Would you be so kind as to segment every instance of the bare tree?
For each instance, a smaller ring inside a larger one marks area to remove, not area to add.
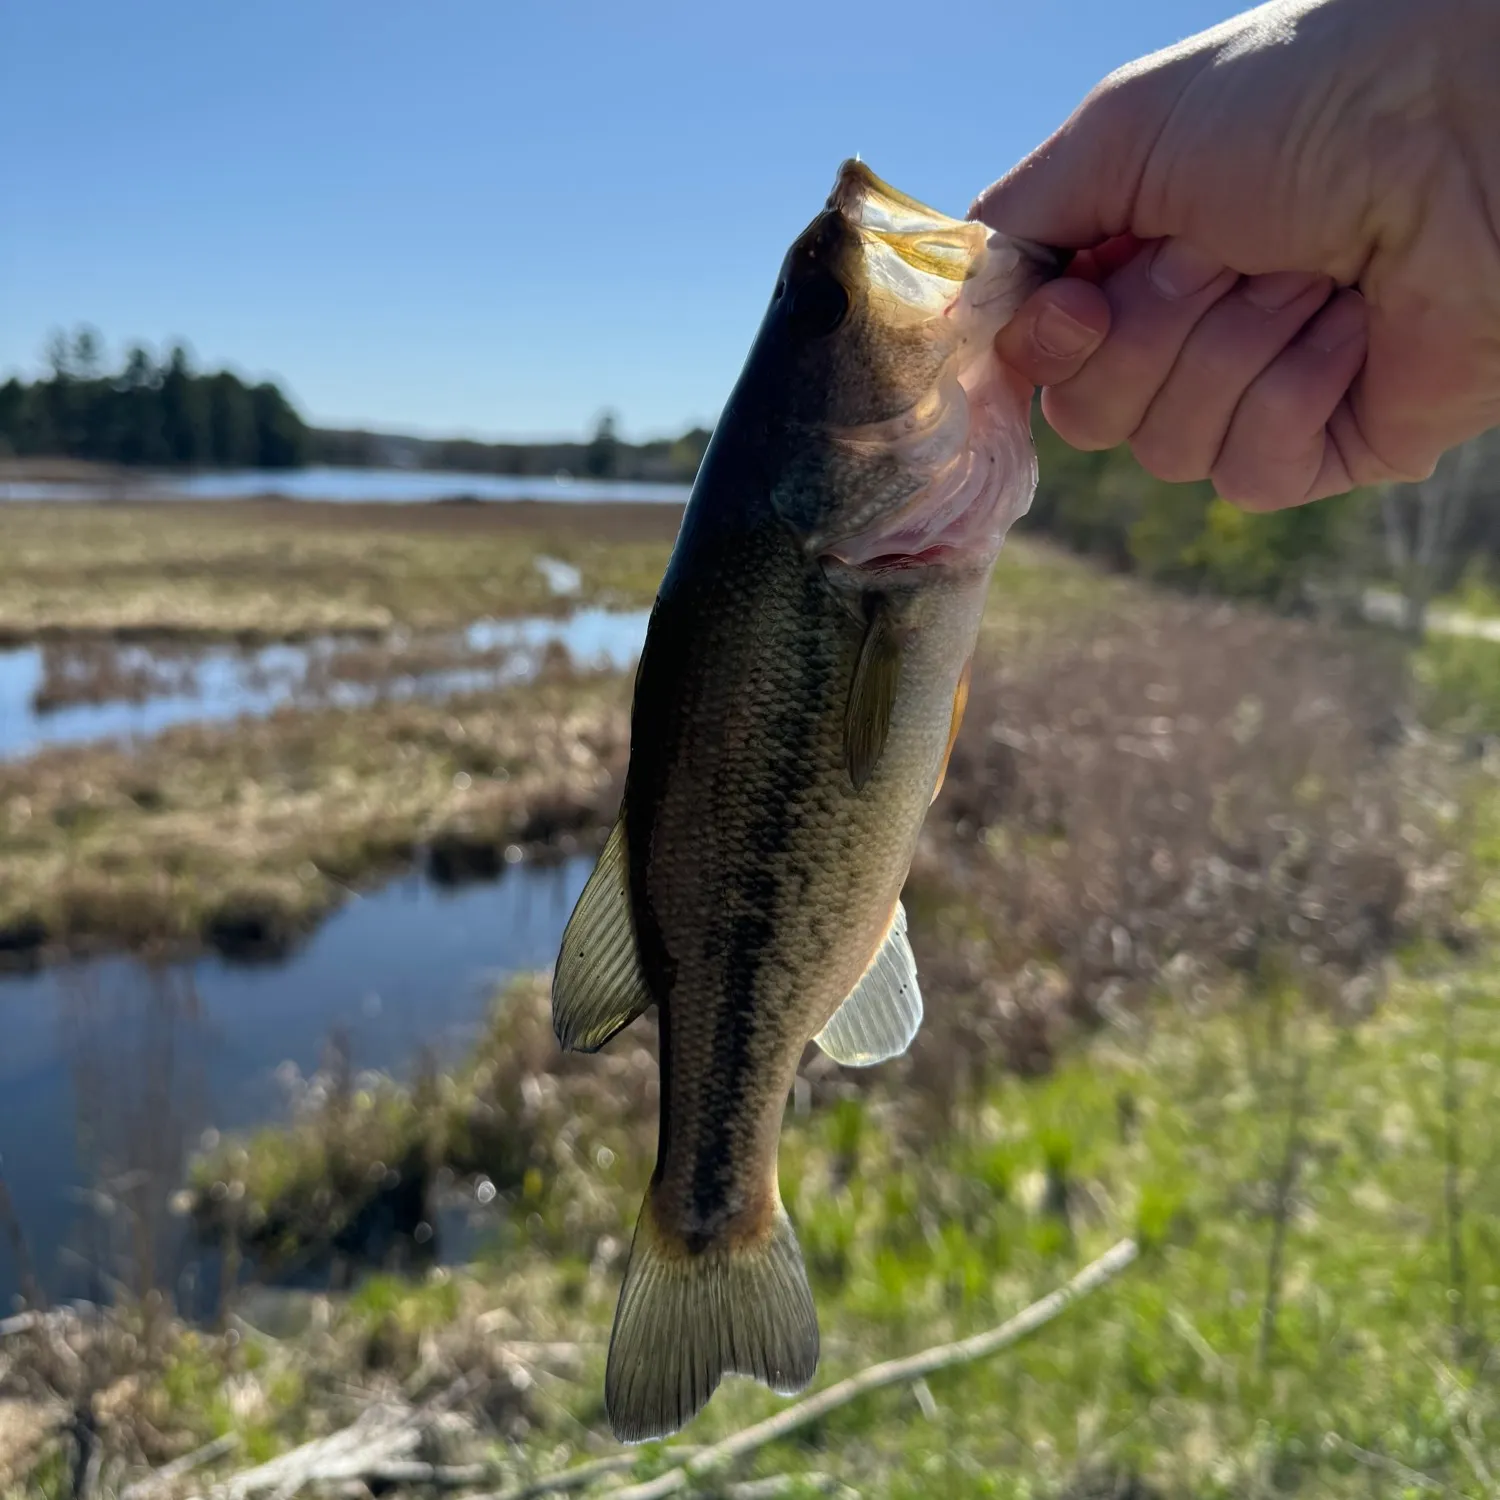
[[[1463,567],[1462,539],[1469,515],[1483,496],[1500,487],[1500,429],[1495,429],[1445,454],[1430,477],[1417,483],[1387,485],[1380,494],[1388,562],[1403,596],[1403,629],[1419,639],[1425,630],[1428,607],[1434,596],[1456,583]]]

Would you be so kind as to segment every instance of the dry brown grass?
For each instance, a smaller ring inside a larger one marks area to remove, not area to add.
[[[1367,1005],[1379,963],[1402,938],[1441,927],[1459,867],[1439,834],[1442,765],[1434,746],[1411,747],[1400,709],[1406,693],[1403,665],[1370,640],[1209,601],[1157,598],[1119,616],[1093,641],[1019,663],[989,658],[977,664],[966,722],[923,840],[908,897],[918,958],[943,1022],[924,1033],[933,1056],[998,1055],[1023,1073],[1048,1067],[1063,1030],[1122,1013],[1162,986],[1189,1000],[1228,976],[1250,974],[1263,984],[1293,975],[1350,1005]]]
[[[682,512],[676,505],[521,502],[467,505],[351,505],[255,500],[239,502],[126,502],[103,504],[7,504],[0,514],[0,643],[103,634],[123,639],[167,636],[254,641],[299,639],[335,632],[381,634],[397,626],[436,630],[461,626],[481,616],[559,613],[578,602],[620,606],[648,606],[663,572]],[[550,556],[578,568],[582,583],[577,598],[555,598],[535,561]]]
[[[160,951],[209,945],[232,953],[276,953],[343,901],[349,890],[409,863],[429,844],[459,852],[505,845],[564,847],[607,826],[614,809],[626,749],[628,684],[620,677],[553,674],[530,685],[446,702],[397,701],[359,710],[287,708],[266,718],[172,730],[133,750],[107,745],[60,748],[0,767],[0,963],[100,948]]]

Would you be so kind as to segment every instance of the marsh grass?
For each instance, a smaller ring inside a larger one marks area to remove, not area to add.
[[[428,844],[454,851],[586,841],[612,817],[625,750],[627,684],[614,676],[576,676],[556,668],[533,684],[444,702],[392,701],[357,710],[287,708],[262,719],[175,729],[134,748],[101,745],[60,748],[0,766],[0,953],[17,962],[104,947],[158,952],[210,946],[225,951],[280,952],[345,899],[349,890],[409,864]]]
[[[492,663],[493,654],[468,655],[414,632],[405,648],[377,640],[314,669],[306,696],[264,717],[174,729],[136,746],[90,745],[51,749],[0,766],[0,965],[16,966],[103,948],[155,953],[207,947],[238,956],[282,954],[357,888],[423,857],[441,880],[495,874],[505,842],[539,846],[598,840],[614,813],[624,758],[630,682],[623,676],[574,674],[557,652],[546,655],[539,683],[419,702],[385,690],[419,669]],[[357,551],[360,568],[376,567],[387,540],[396,559],[437,549],[409,574],[387,559],[386,583],[445,601],[445,621],[472,619],[463,581],[484,572],[487,545],[533,573],[537,540],[524,518],[539,510],[564,530],[544,538],[550,554],[577,559],[595,543],[619,564],[638,545],[643,587],[654,589],[667,544],[646,537],[617,548],[618,535],[667,525],[656,507],[602,507],[597,523],[589,507],[340,507],[175,506],[54,509],[42,518],[16,506],[25,526],[40,526],[59,579],[130,564],[199,583],[195,550],[206,537],[235,576],[243,550],[301,544],[332,548],[329,574],[308,579],[307,596],[320,612],[347,582],[334,564]],[[997,570],[983,650],[1021,659],[1050,641],[1083,639],[1112,611],[1128,610],[1145,595],[1049,549],[1013,545]],[[79,696],[90,678],[104,691],[117,644],[73,638],[55,644],[60,657],[81,662]],[[320,706],[318,699],[346,681],[377,689],[376,701],[357,709]],[[275,610],[287,634],[309,625],[293,598],[280,597]],[[183,518],[184,533],[157,533],[159,511]],[[202,636],[176,644],[184,662],[205,643]],[[50,573],[41,566],[30,585],[46,594]],[[523,592],[491,610],[536,603]],[[66,587],[46,608],[67,613]],[[643,597],[622,588],[614,603]]]
[[[631,504],[345,505],[305,502],[249,501],[85,504],[7,504],[0,515],[0,644],[54,636],[170,637],[258,642],[350,632],[382,634],[399,625],[427,631],[459,627],[478,617],[560,613],[576,603],[637,608],[651,603],[682,513],[676,506]],[[572,565],[582,575],[578,592],[563,599],[554,594],[536,560],[544,555]]]

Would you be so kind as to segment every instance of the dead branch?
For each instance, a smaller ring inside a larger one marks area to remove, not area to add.
[[[815,1492],[858,1500],[857,1492],[844,1485],[834,1476],[817,1473],[800,1475],[783,1474],[726,1486],[721,1492],[725,1500],[774,1500],[795,1490]]]
[[[312,1440],[263,1464],[234,1475],[209,1492],[214,1500],[238,1500],[269,1491],[279,1498],[293,1496],[308,1485],[360,1480],[411,1460],[434,1417],[470,1392],[475,1382],[466,1375],[423,1406],[415,1408],[404,1403],[379,1403],[367,1409],[349,1426],[322,1438]],[[431,1472],[434,1466],[416,1463],[415,1467]],[[481,1470],[477,1479],[482,1480],[487,1470]],[[462,1483],[477,1482],[467,1477]]]
[[[308,1484],[358,1479],[368,1472],[410,1456],[420,1444],[425,1423],[413,1407],[381,1403],[364,1411],[353,1424],[325,1437],[316,1439],[251,1469],[241,1471],[210,1491],[215,1500],[240,1500],[265,1492],[291,1496]]]
[[[120,1491],[119,1500],[144,1500],[171,1485],[174,1481],[231,1453],[239,1446],[241,1440],[238,1434],[228,1433],[166,1464]]]
[[[1007,1349],[1065,1312],[1073,1303],[1108,1282],[1137,1259],[1138,1246],[1128,1238],[1116,1244],[1064,1285],[992,1330],[868,1368],[706,1449],[680,1466],[646,1483],[615,1488],[608,1492],[615,1500],[657,1500],[686,1488],[692,1478],[732,1462],[870,1392],[981,1359]]]
[[[640,1457],[636,1452],[624,1452],[597,1459],[527,1481],[513,1487],[486,1495],[470,1497],[470,1500],[533,1500],[544,1495],[565,1493],[589,1487],[598,1480],[633,1468]],[[702,1451],[696,1446],[672,1447],[674,1457],[687,1458]]]

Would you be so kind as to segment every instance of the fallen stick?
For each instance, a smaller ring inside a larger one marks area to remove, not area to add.
[[[143,1500],[194,1470],[216,1461],[232,1452],[240,1445],[239,1434],[229,1433],[206,1444],[156,1469],[141,1479],[125,1487],[120,1493],[120,1500]]]
[[[729,1463],[812,1422],[867,1393],[985,1357],[1008,1348],[1057,1317],[1080,1298],[1096,1290],[1130,1265],[1139,1254],[1136,1243],[1128,1238],[1117,1243],[1062,1286],[992,1330],[868,1368],[716,1444],[710,1445],[685,1463],[648,1482],[610,1489],[611,1500],[657,1500],[685,1489],[692,1478]]]
[[[306,1443],[267,1462],[229,1477],[209,1493],[218,1500],[246,1500],[249,1496],[269,1491],[279,1496],[292,1496],[307,1484],[359,1479],[368,1471],[409,1457],[421,1443],[424,1422],[418,1412],[408,1406],[379,1405],[367,1409],[354,1424]]]
[[[506,1490],[470,1497],[469,1500],[533,1500],[544,1495],[564,1493],[591,1486],[596,1480],[633,1468],[640,1459],[639,1452],[624,1452],[593,1460],[521,1483]],[[674,1456],[690,1456],[703,1450],[695,1446],[684,1445],[670,1450]]]

